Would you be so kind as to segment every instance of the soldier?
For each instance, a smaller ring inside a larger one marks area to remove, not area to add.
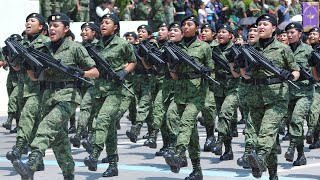
[[[41,110],[41,103],[42,93],[39,82],[33,81],[27,76],[26,69],[21,63],[19,66],[24,69],[20,70],[25,72],[23,80],[23,86],[22,93],[23,101],[25,101],[23,108],[21,112],[16,139],[16,143],[12,150],[12,151],[7,152],[6,157],[8,160],[13,161],[20,159],[22,153],[25,153],[25,149],[33,140],[37,131],[38,125],[40,124],[41,120],[40,114]],[[24,38],[21,42],[22,45],[27,46],[31,45],[35,48],[40,49],[44,48],[45,43],[49,42],[49,38],[42,34],[43,28],[45,24],[45,20],[43,16],[36,13],[32,13],[27,16],[25,25],[26,29],[27,38]],[[37,170],[44,170],[43,162],[41,162],[37,168]]]
[[[214,135],[215,125],[215,121],[217,113],[216,112],[216,106],[214,97],[213,88],[216,84],[209,82],[209,90],[207,93],[206,97],[205,104],[202,110],[201,109],[203,120],[204,118],[204,124],[206,131],[207,137],[204,146],[204,152],[210,152],[216,140]],[[208,43],[209,44],[211,48],[218,45],[218,43],[213,40],[214,35],[215,37],[216,31],[213,25],[209,24],[206,24],[201,27],[201,34],[203,41]],[[211,75],[214,76],[214,74]]]
[[[143,0],[139,2],[136,9],[136,16],[137,14],[136,18],[135,16],[136,20],[142,20],[144,21],[149,19],[149,15],[150,15],[151,8],[148,3],[148,0]]]
[[[80,142],[83,136],[86,136],[86,126],[88,129],[88,142],[91,142],[91,139],[93,135],[93,120],[97,113],[95,108],[94,107],[94,102],[96,89],[95,86],[93,86],[87,87],[84,83],[84,87],[82,87],[81,92],[82,98],[80,106],[80,112],[79,121],[77,126],[76,133],[73,137],[70,137],[70,141],[73,145],[73,147],[80,147]],[[81,27],[82,32],[81,33],[83,41],[82,40],[82,45],[95,45],[100,37],[99,27],[92,23],[84,23]]]
[[[215,51],[225,62],[229,64],[229,69],[224,69],[219,66],[215,66],[215,76],[218,81],[220,85],[214,87],[214,93],[217,110],[219,119],[218,124],[218,139],[215,145],[212,149],[212,152],[216,155],[221,155],[220,160],[233,160],[233,154],[231,145],[232,135],[232,124],[236,124],[236,118],[235,118],[238,106],[238,90],[239,76],[241,75],[234,70],[234,64],[233,59],[228,57],[232,44],[232,35],[233,29],[228,25],[221,25],[218,30],[218,39],[219,45],[213,47],[213,51]],[[225,146],[225,151],[222,156],[222,146],[223,142]]]
[[[76,17],[77,21],[82,22],[88,22],[90,19],[89,14],[90,16],[89,11],[90,11],[89,4],[90,3],[89,0],[76,0],[77,13]]]
[[[308,45],[301,42],[302,31],[303,29],[302,25],[297,22],[292,22],[287,25],[285,29],[288,35],[289,45],[294,54],[295,61],[299,65],[301,69],[300,74],[300,78],[298,79],[296,84],[301,88],[297,90],[295,87],[289,86],[289,98],[288,113],[289,121],[290,143],[287,152],[285,153],[285,157],[287,161],[292,162],[294,157],[295,149],[296,148],[298,152],[297,160],[293,162],[293,165],[296,166],[306,165],[306,159],[304,155],[304,122],[309,111],[311,103],[313,99],[313,95],[315,91],[313,83],[311,79],[309,79],[313,77],[307,77],[302,71],[303,69],[309,73],[311,72],[311,69],[308,65],[308,61],[311,57],[312,47]]]
[[[246,114],[246,118],[244,131],[245,139],[245,148],[243,156],[238,159],[237,162],[238,165],[241,166],[246,169],[246,168],[250,168],[248,161],[247,155],[253,152],[254,149],[256,145],[256,135],[255,130],[253,127],[253,120],[248,118],[249,110],[248,105],[246,101],[246,97],[250,95],[248,89],[250,85],[250,83],[248,86],[249,81],[246,80],[251,78],[244,72],[245,73],[241,73],[242,77],[240,82],[239,85],[239,102],[240,106]],[[248,43],[249,45],[253,45],[258,42],[259,39],[257,26],[256,24],[252,24],[249,28],[248,39]],[[240,69],[241,72],[244,69]]]
[[[151,28],[152,26],[153,31],[156,31],[158,26],[163,22],[165,22],[165,13],[162,1],[160,0],[151,0],[151,6],[150,17],[150,21],[149,21]]]
[[[252,170],[252,175],[257,178],[261,177],[267,166],[269,171],[269,179],[278,179],[277,170],[277,152],[276,139],[279,128],[279,123],[287,112],[288,100],[288,84],[283,82],[286,80],[291,80],[296,81],[299,77],[299,66],[294,61],[293,54],[291,50],[288,46],[278,42],[274,38],[274,34],[277,25],[277,21],[275,17],[268,14],[264,14],[259,17],[256,22],[258,27],[259,43],[255,44],[253,47],[265,57],[267,57],[272,61],[275,66],[282,69],[281,74],[282,78],[278,78],[271,72],[263,68],[253,68],[251,77],[247,82],[251,84],[248,89],[251,95],[246,97],[247,104],[249,105],[249,119],[251,118],[254,124],[255,131],[257,135],[257,141],[255,151],[256,152],[248,154],[248,158],[249,164]]]
[[[39,76],[43,83],[42,88],[44,88],[42,102],[42,120],[37,131],[36,136],[30,145],[32,150],[27,162],[25,164],[20,160],[16,160],[12,162],[18,174],[20,174],[23,179],[33,179],[33,175],[36,170],[38,165],[42,160],[46,149],[51,146],[56,157],[58,163],[63,172],[64,179],[74,179],[74,162],[71,153],[71,149],[67,133],[67,124],[70,117],[75,111],[76,107],[79,106],[81,98],[77,84],[73,78],[67,77],[63,74],[50,68],[44,70],[43,74]],[[80,76],[91,78],[99,76],[99,73],[95,66],[94,62],[83,47],[77,43],[71,41],[65,37],[69,29],[70,20],[66,14],[62,13],[51,14],[48,19],[50,36],[51,42],[45,44],[45,51],[49,53],[56,59],[60,59],[62,64],[74,67],[73,69],[76,69]],[[37,80],[32,71],[28,70],[28,74],[33,81]],[[87,71],[82,71],[75,66],[79,66]]]
[[[278,40],[279,41],[287,45],[289,44],[288,39],[288,38],[285,28],[284,30],[280,30],[277,32],[277,36]]]
[[[101,152],[104,148],[104,144],[108,141],[109,138],[116,138],[116,128],[117,116],[123,96],[124,87],[119,83],[118,83],[105,74],[103,78],[97,79],[95,83],[97,89],[98,97],[95,103],[96,103],[99,110],[96,121],[96,128],[92,153],[84,159],[84,162],[90,171],[97,171],[97,162]],[[95,47],[100,56],[104,60],[109,62],[111,66],[116,72],[117,76],[119,77],[118,81],[124,81],[125,77],[135,68],[136,60],[132,47],[129,43],[116,35],[119,28],[119,18],[113,14],[107,14],[102,17],[100,28],[102,37]],[[118,176],[117,159],[117,143],[107,143],[108,147],[106,149],[109,161],[109,168],[103,173],[103,177],[107,177]],[[100,73],[106,73],[105,71]],[[114,152],[110,152],[111,149]]]
[[[320,99],[320,97],[319,78],[318,64],[311,60],[309,64],[312,68],[312,74],[316,81],[317,81],[317,85],[315,88],[315,92],[313,101],[311,105],[310,110],[308,117],[308,130],[306,136],[306,141],[309,145],[310,143],[309,149],[315,149],[320,148],[320,142],[319,138],[320,132],[320,124],[319,120],[320,108],[319,110],[320,104],[319,105]],[[318,27],[314,27],[309,30],[309,35],[308,39],[310,43],[314,50],[315,51],[319,52],[320,36],[320,28]]]
[[[170,75],[175,80],[174,93],[174,101],[172,101],[168,109],[167,116],[169,122],[176,122],[180,121],[177,127],[176,127],[179,132],[177,138],[177,142],[174,151],[170,150],[168,153],[164,155],[166,162],[170,167],[172,172],[179,173],[185,151],[188,149],[194,171],[187,177],[184,179],[203,179],[200,163],[200,152],[199,139],[196,122],[196,117],[204,105],[206,93],[208,89],[208,85],[201,76],[201,75],[193,71],[189,66],[184,63],[179,63],[175,66],[169,65]],[[211,56],[211,50],[208,44],[198,40],[196,35],[199,25],[199,20],[193,15],[189,15],[184,18],[181,23],[184,36],[183,40],[176,45],[189,55],[198,63],[202,66],[203,73],[208,73],[213,67]]]

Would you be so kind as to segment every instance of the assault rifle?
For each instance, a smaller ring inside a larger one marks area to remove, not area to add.
[[[248,49],[248,47],[251,45],[243,45],[243,46],[239,48],[241,49],[239,49],[244,58],[247,62],[247,64],[246,69],[245,67],[246,72],[250,72],[253,68],[259,65],[259,64],[254,57],[253,58],[251,54]]]
[[[27,63],[30,68],[34,73],[35,77],[38,78],[38,77],[44,68],[45,70],[45,68],[42,62],[41,62],[36,58],[30,54],[29,50],[27,49],[21,44],[16,40],[13,38],[10,37],[5,40],[6,48],[6,54],[10,56],[9,57],[7,60],[8,65],[11,66],[16,66],[19,58],[24,59],[24,62],[21,62],[21,64]]]
[[[93,45],[87,44],[84,45],[89,54],[95,62],[100,72],[105,72],[110,78],[114,80],[118,83],[119,83],[125,88],[132,94],[135,94],[121,81],[120,82],[120,78],[115,71],[114,71],[109,63],[101,58],[98,54],[94,48],[93,50]]]
[[[150,62],[152,65],[156,65],[165,64],[165,63],[160,57],[162,56],[162,52],[161,52],[154,47],[149,41],[142,41],[141,43],[140,41],[139,48],[140,48],[142,53],[145,58],[146,56],[146,60]]]
[[[175,44],[173,42],[169,41],[164,45],[164,49],[167,56],[172,62],[174,64],[176,64],[180,62],[183,62],[190,66],[192,69],[199,73],[204,77],[219,85],[221,84],[208,75],[208,72],[204,71],[203,72],[203,68],[208,69],[207,67],[198,65],[193,58],[184,52]]]
[[[300,77],[302,77],[304,79],[308,80],[310,84],[315,84],[316,82],[314,78],[309,72],[306,68],[299,63],[298,64],[300,68]]]
[[[284,79],[284,78],[281,74],[282,70],[283,72],[284,70],[276,66],[272,63],[272,61],[265,57],[261,54],[254,48],[250,46],[248,46],[242,49],[247,49],[253,59],[249,58],[251,60],[248,60],[254,62],[254,60],[263,68],[271,72],[276,76],[282,79]],[[287,79],[286,81],[296,88],[300,89],[297,85],[292,82],[291,80]]]
[[[212,51],[212,57],[214,64],[220,67],[224,70],[228,72],[229,73],[231,73],[231,70],[227,62],[226,62],[214,51]]]

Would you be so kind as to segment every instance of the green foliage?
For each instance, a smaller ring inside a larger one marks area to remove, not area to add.
[[[249,6],[252,1],[253,0],[244,0],[244,4],[245,4],[248,9],[249,7]]]

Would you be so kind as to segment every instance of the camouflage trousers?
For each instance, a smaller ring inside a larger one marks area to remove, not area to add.
[[[239,99],[239,107],[241,112],[242,110],[242,115],[243,117],[241,118],[245,120],[248,119],[248,117],[249,109],[247,104],[245,100],[245,96],[247,95],[247,86],[249,85],[240,82],[239,85],[238,95]]]
[[[68,176],[74,173],[74,168],[75,164],[72,157],[71,152],[71,148],[68,136],[67,128],[69,120],[71,116],[75,111],[78,104],[73,102],[59,101],[55,100],[51,95],[54,95],[54,90],[46,90],[44,93],[42,102],[44,102],[43,109],[43,118],[39,125],[36,135],[34,139],[31,144],[32,153],[41,153],[44,157],[45,153],[45,150],[51,146],[56,158],[60,168],[62,169],[63,176]],[[32,169],[36,169],[37,164],[34,164],[35,167],[32,167]]]
[[[204,106],[201,111],[202,115],[204,119],[204,123],[205,127],[215,127],[215,122],[217,114],[216,107],[216,105],[213,91],[209,90],[207,92]]]
[[[78,127],[84,127],[82,128],[88,127],[88,132],[93,132],[93,124],[94,118],[97,114],[98,111],[97,110],[95,105],[95,92],[96,90],[94,86],[92,86],[88,88],[81,101],[80,108],[80,115],[78,123]]]
[[[12,114],[15,115],[18,110],[18,80],[17,75],[12,73],[13,72],[9,72],[7,79],[6,85],[7,89],[7,92],[9,97],[8,104],[8,114]]]
[[[316,87],[315,89],[315,93],[314,94],[312,103],[311,103],[309,115],[307,120],[308,126],[308,130],[314,132],[314,131],[320,123],[320,91],[320,87]]]

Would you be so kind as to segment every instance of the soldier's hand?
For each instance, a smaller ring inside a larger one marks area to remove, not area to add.
[[[294,78],[294,76],[290,71],[286,70],[282,70],[281,74],[280,75],[284,78],[282,79],[289,80],[293,80]]]
[[[117,71],[116,73],[120,81],[124,81],[125,77],[128,75],[128,71],[127,71],[124,69]]]
[[[83,70],[77,67],[73,66],[69,66],[68,71],[70,73],[76,74],[78,77],[83,77],[85,73],[84,72]]]

